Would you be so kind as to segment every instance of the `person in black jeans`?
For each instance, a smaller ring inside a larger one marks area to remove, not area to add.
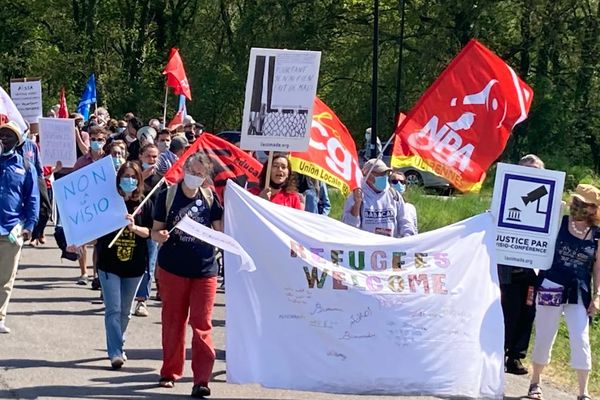
[[[528,374],[527,368],[521,362],[526,356],[530,340],[535,313],[535,289],[537,282],[537,276],[534,270],[529,268],[521,268],[504,265],[498,265],[501,295],[501,302],[504,316],[505,330],[505,372],[518,375]],[[544,165],[543,161],[535,155],[531,154],[525,156],[519,161],[519,165],[542,169]]]

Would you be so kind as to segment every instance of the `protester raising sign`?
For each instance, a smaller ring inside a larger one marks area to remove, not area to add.
[[[357,152],[354,141],[348,130],[331,109],[321,100],[315,97],[314,104],[309,149],[305,152],[292,152],[289,157],[294,171],[313,177],[341,190],[345,194],[360,186],[362,175],[358,162]]]
[[[199,151],[205,152],[209,157],[213,166],[213,177],[214,188],[218,196],[223,200],[223,192],[227,180],[231,179],[241,186],[250,188],[259,185],[260,175],[262,168],[262,164],[249,154],[230,143],[209,133],[203,133],[194,143],[177,161],[167,172],[164,177],[168,184],[175,184],[182,180],[184,175],[183,166],[186,159],[191,155]]]
[[[238,256],[225,252],[225,264],[227,279],[227,346],[228,381],[234,383],[257,383],[270,387],[337,393],[428,394],[442,397],[501,398],[503,393],[503,320],[494,253],[494,235],[493,219],[489,212],[444,228],[409,238],[395,239],[362,231],[331,219],[277,205],[250,194],[231,183],[226,188],[225,229],[248,253],[256,265],[255,272],[240,271],[242,261]]]
[[[447,179],[461,191],[478,191],[487,169],[501,154],[514,126],[526,119],[533,96],[532,89],[519,79],[514,71],[501,59],[475,40],[471,40],[467,45],[425,93],[395,132],[395,140],[391,166],[403,166],[410,165],[433,172]]]
[[[53,182],[53,191],[59,212],[67,243],[71,245],[82,245],[127,225],[126,215],[127,211],[124,200],[117,191],[116,184],[116,174],[111,157],[106,157],[67,175]]]

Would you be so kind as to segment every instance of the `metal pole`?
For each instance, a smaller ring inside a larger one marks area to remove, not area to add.
[[[377,129],[378,101],[378,55],[379,33],[378,24],[379,26],[379,0],[374,0],[374,4],[373,15],[374,19],[373,26],[373,54],[372,77],[372,91],[371,114],[371,143],[370,145],[371,149],[370,158],[374,158],[378,155],[376,153],[378,133]]]
[[[405,0],[400,0],[399,6],[401,13],[401,21],[399,43],[398,67],[397,70],[396,94],[395,113],[395,127],[398,123],[398,119],[400,111],[400,104],[401,82],[402,73],[403,55],[404,34],[405,22]]]

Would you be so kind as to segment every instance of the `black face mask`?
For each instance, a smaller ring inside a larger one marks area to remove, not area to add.
[[[185,134],[185,135],[189,142],[191,140],[193,141],[195,138],[194,134],[195,133],[191,132],[186,131]]]

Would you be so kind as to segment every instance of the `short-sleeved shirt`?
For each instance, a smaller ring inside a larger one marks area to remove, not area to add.
[[[109,250],[108,246],[117,232],[116,231],[99,238],[96,245],[97,257],[97,266],[98,270],[104,271],[115,274],[123,278],[136,277],[143,275],[148,264],[148,259],[147,238],[143,238],[126,229]],[[134,216],[135,225],[151,229],[153,222],[153,205],[151,200],[146,202],[139,213]],[[131,214],[139,204],[139,202],[130,201],[126,201],[127,210]]]
[[[158,256],[158,265],[166,271],[179,276],[189,278],[204,278],[216,276],[218,268],[215,259],[215,247],[208,244],[180,230],[176,229],[170,233],[170,238],[161,246]],[[186,215],[196,222],[208,227],[215,221],[221,220],[223,215],[223,209],[215,193],[213,193],[213,203],[210,209],[200,190],[194,198],[187,197],[179,184],[168,214],[166,209],[167,189],[160,193],[156,201],[154,220],[166,223],[166,229],[170,230]]]
[[[301,201],[300,196],[297,192],[287,192],[284,190],[282,190],[277,193],[272,195],[270,199],[271,202],[288,207],[297,209],[302,210],[303,206]],[[248,189],[251,194],[260,195],[261,189],[260,187],[255,187]]]

